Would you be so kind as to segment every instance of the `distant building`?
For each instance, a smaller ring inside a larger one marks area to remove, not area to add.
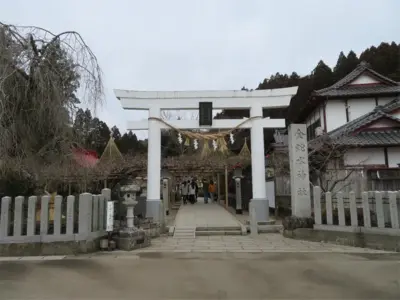
[[[345,143],[350,147],[344,158],[344,167],[349,167],[357,165],[367,165],[379,167],[396,167],[400,162],[400,106],[399,102],[400,84],[378,73],[370,68],[369,64],[362,62],[349,74],[331,86],[314,92],[305,109],[309,112],[304,120],[307,125],[308,140],[312,140],[325,133],[332,137],[338,138],[338,142]]]
[[[375,107],[386,105],[400,95],[400,83],[392,80],[382,75],[371,69],[368,63],[362,62],[349,74],[331,86],[314,92],[310,98],[302,114],[307,116],[299,122],[307,124],[308,132],[308,136],[310,140],[315,138],[317,134],[328,133],[336,129],[345,124],[373,111]]]
[[[331,86],[320,90],[314,91],[301,114],[304,118],[297,122],[307,124],[307,133],[310,149],[320,141],[327,138],[335,143],[345,146],[346,150],[341,160],[329,167],[331,172],[336,170],[338,178],[344,174],[348,174],[348,170],[358,169],[360,173],[353,174],[352,181],[359,180],[364,182],[353,185],[351,189],[361,191],[366,189],[377,190],[400,190],[400,83],[392,80],[372,70],[369,64],[362,62],[349,74]],[[272,146],[271,153],[287,152],[287,131],[277,131],[274,136],[275,142]],[[281,179],[287,185],[289,178],[285,175]]]

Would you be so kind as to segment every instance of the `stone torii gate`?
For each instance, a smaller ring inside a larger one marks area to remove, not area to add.
[[[212,102],[212,109],[249,109],[251,119],[239,128],[251,128],[252,191],[253,195],[252,204],[256,212],[256,218],[258,222],[265,222],[269,220],[269,205],[266,194],[264,142],[263,128],[285,128],[285,119],[275,119],[263,118],[263,109],[272,109],[288,107],[292,98],[297,92],[298,87],[291,87],[279,89],[246,91],[148,91],[113,90],[124,110],[147,110],[149,114],[149,120],[133,121],[128,121],[127,130],[148,130],[147,205],[147,217],[152,217],[156,220],[160,218],[161,146],[161,129],[168,129],[169,127],[153,118],[161,118],[161,110],[195,110],[199,109],[200,102]],[[169,124],[178,129],[232,129],[244,121],[237,119],[222,119],[220,120],[212,120],[212,126],[199,126],[199,120],[168,120]]]

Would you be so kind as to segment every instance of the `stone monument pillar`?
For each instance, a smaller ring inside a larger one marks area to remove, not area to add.
[[[309,175],[308,152],[307,132],[305,124],[290,124],[289,129],[288,143],[289,149],[290,171],[291,195],[291,199],[292,215],[299,217],[311,217],[311,209],[310,186]]]

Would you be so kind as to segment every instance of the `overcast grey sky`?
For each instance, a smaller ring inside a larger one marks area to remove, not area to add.
[[[239,89],[244,85],[253,89],[266,77],[277,72],[285,73],[296,71],[301,75],[309,73],[321,58],[332,67],[336,62],[339,52],[353,50],[358,54],[365,48],[383,41],[400,41],[400,0],[274,0],[115,0],[70,0],[66,1],[42,0],[16,0],[10,1],[0,0],[1,21],[18,25],[37,25],[55,32],[74,30],[80,32],[99,59],[104,75],[106,104],[97,115],[111,126],[115,124],[124,132],[128,118],[141,119],[144,114],[123,111],[113,93],[113,88],[144,90],[170,90]]]

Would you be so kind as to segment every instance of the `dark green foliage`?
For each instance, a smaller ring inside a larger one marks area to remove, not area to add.
[[[138,140],[136,135],[130,131],[121,135],[119,130],[115,125],[110,129],[105,122],[102,121],[97,118],[93,118],[90,110],[79,109],[76,114],[73,126],[73,130],[77,141],[78,141],[80,147],[91,150],[95,150],[100,157],[110,139],[111,133],[119,149],[122,154],[130,154],[141,153],[147,149],[143,142]]]
[[[303,218],[292,216],[288,216],[283,219],[282,224],[285,230],[294,230],[298,228],[313,228],[314,223],[314,219],[310,217],[311,218]]]
[[[274,112],[264,111],[264,116],[269,116],[272,118],[286,118],[287,124],[300,121],[304,116],[300,113],[310,99],[310,95],[314,91],[331,85],[345,76],[354,69],[362,61],[368,62],[374,70],[396,81],[400,81],[400,44],[393,43],[381,43],[378,47],[372,46],[362,52],[359,59],[354,51],[350,51],[346,56],[342,50],[339,55],[336,65],[332,69],[321,60],[309,75],[299,76],[295,71],[291,75],[278,73],[265,79],[258,85],[257,89],[261,90],[266,89],[282,88],[294,86],[298,86],[298,94],[294,96],[288,109],[280,110],[274,110]],[[248,117],[249,112],[242,110],[224,110],[215,118],[237,118]],[[267,145],[272,139],[272,131],[265,131],[265,144]],[[244,86],[241,90],[248,90]]]

